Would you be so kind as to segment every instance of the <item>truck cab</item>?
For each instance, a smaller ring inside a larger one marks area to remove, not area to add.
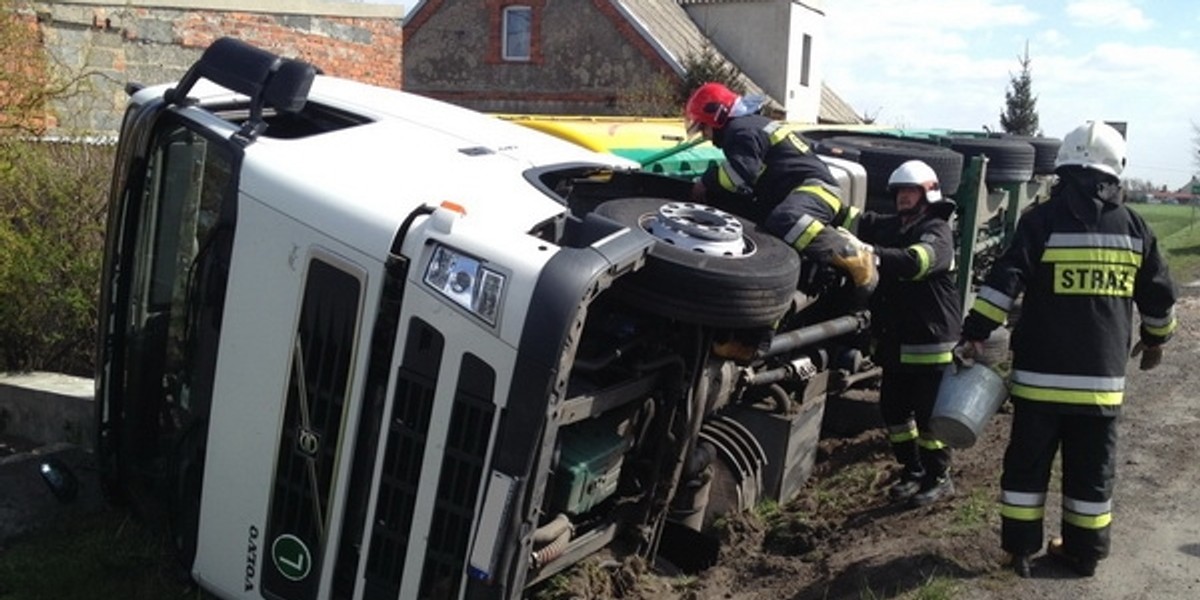
[[[654,559],[674,553],[681,564],[702,554],[693,543],[718,515],[796,496],[811,471],[829,379],[869,322],[868,314],[838,300],[839,282],[830,280],[801,292],[803,265],[794,250],[737,215],[684,201],[690,182],[516,124],[414,95],[320,75],[314,66],[224,37],[213,44],[178,83],[131,87],[112,184],[102,289],[97,387],[97,450],[106,490],[168,529],[182,563],[201,586],[221,598],[520,598],[530,587],[594,554]],[[766,328],[774,334],[752,359],[735,362],[713,354],[713,343]]]

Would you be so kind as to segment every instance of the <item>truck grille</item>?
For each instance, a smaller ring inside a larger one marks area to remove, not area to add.
[[[359,314],[360,282],[356,277],[321,260],[312,260],[309,266],[300,317],[294,342],[294,352],[283,424],[280,438],[267,528],[268,556],[262,577],[262,592],[268,597],[302,600],[316,597],[320,566],[326,542],[329,499],[340,441],[339,437],[350,378],[350,362]]]
[[[403,361],[398,371],[391,420],[388,424],[385,454],[376,500],[376,509],[366,567],[364,597],[369,600],[393,600],[399,593],[405,562],[405,554],[411,532],[421,465],[426,445],[435,389],[444,347],[444,337],[426,322],[413,318],[406,341]]]
[[[457,387],[438,485],[436,507],[433,514],[419,597],[457,597],[463,573],[484,470],[485,458],[492,429],[494,412],[493,392],[495,380],[495,371],[476,356],[468,354],[464,356]]]

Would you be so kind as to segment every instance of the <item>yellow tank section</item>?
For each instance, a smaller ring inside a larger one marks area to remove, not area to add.
[[[624,116],[588,116],[516,115],[498,114],[497,117],[567,140],[594,151],[607,152],[636,161],[647,171],[691,178],[698,177],[710,166],[724,159],[721,151],[698,137],[688,139],[683,119]]]

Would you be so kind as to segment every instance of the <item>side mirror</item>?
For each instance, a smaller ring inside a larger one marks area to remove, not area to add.
[[[289,113],[298,113],[303,109],[318,69],[309,63],[295,60],[283,60],[266,83],[262,94],[263,102],[268,106],[274,107],[281,111]]]
[[[168,103],[186,105],[191,101],[186,96],[199,79],[203,78],[250,98],[250,117],[237,136],[243,143],[251,143],[266,127],[263,117],[264,108],[273,108],[286,113],[295,113],[302,110],[318,70],[315,66],[298,60],[282,58],[268,51],[231,37],[222,37],[211,44],[174,87],[165,91],[164,98]]]

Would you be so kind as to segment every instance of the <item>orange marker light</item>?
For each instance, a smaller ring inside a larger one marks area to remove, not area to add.
[[[466,214],[466,209],[461,205],[457,203],[445,200],[440,203],[440,207],[450,211],[458,213],[465,216]]]

